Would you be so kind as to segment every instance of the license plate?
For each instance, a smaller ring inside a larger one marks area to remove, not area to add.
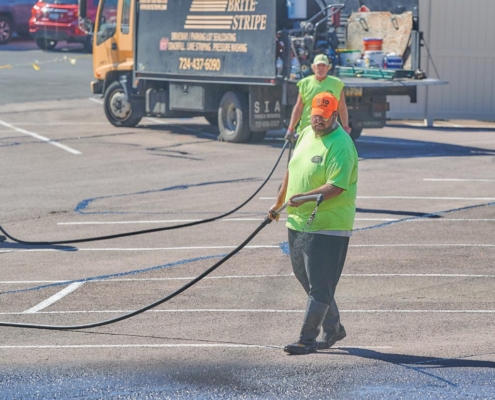
[[[58,20],[60,15],[57,13],[49,13],[49,19],[52,20]]]
[[[347,97],[361,97],[363,92],[362,88],[358,87],[352,87],[348,88],[344,88],[346,98]]]

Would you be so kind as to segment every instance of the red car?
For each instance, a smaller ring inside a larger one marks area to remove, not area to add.
[[[35,40],[37,45],[44,50],[51,50],[57,45],[58,41],[77,42],[82,43],[87,51],[91,51],[92,44],[91,37],[78,28],[78,0],[39,0],[33,7],[31,12],[32,16],[29,22],[29,30],[30,34]],[[96,14],[98,4],[98,0],[88,0],[88,17],[94,21]]]

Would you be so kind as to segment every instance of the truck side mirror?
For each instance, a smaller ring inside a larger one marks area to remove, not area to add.
[[[93,30],[93,22],[88,18],[83,18],[79,17],[78,24],[79,29],[85,33],[89,35],[90,34],[92,34]]]
[[[80,19],[85,19],[87,16],[87,0],[78,0],[78,4],[79,16]]]

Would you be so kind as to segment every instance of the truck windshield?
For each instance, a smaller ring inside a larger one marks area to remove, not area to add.
[[[110,38],[115,34],[116,27],[117,5],[117,0],[102,0],[100,7],[100,11],[98,23],[97,39],[97,45],[101,44]]]
[[[54,0],[52,4],[67,5],[76,5],[78,4],[78,0]]]

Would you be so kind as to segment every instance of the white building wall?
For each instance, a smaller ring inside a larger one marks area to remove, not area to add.
[[[425,47],[422,48],[422,67],[427,73],[428,77],[436,77],[434,63],[441,79],[449,81],[448,85],[418,88],[418,103],[412,104],[407,97],[388,97],[391,107],[388,117],[399,119],[470,119],[495,121],[495,24],[493,20],[495,13],[495,0],[420,0],[420,26],[431,53],[433,64],[429,58]]]

